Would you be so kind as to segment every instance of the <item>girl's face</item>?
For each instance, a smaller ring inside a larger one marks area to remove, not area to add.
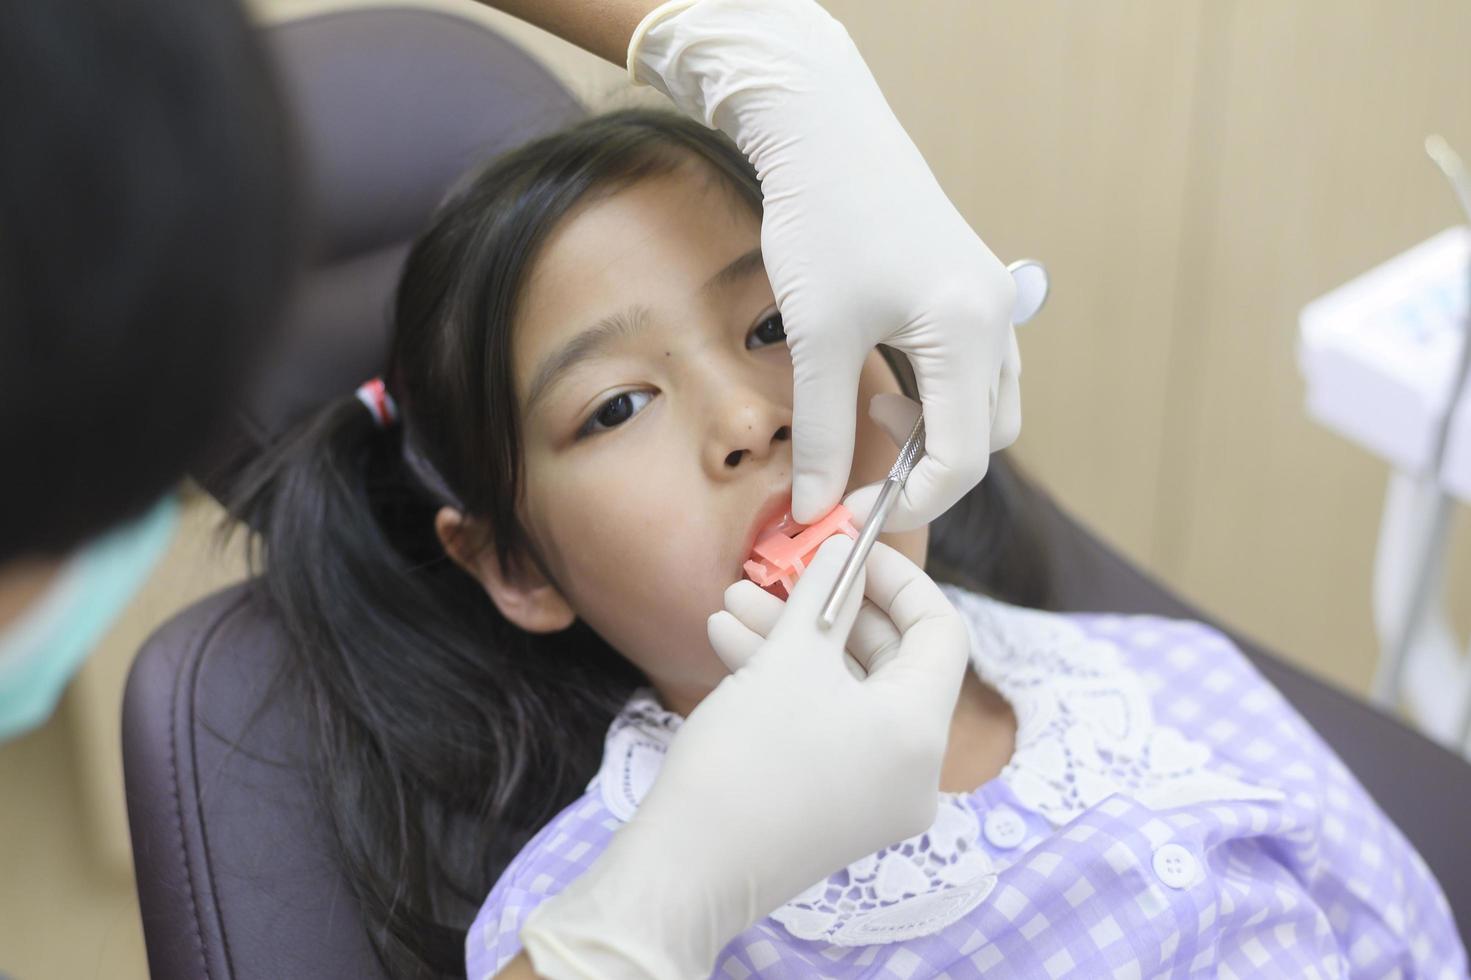
[[[578,616],[647,675],[671,709],[686,713],[728,673],[707,642],[706,618],[721,607],[723,590],[738,579],[759,531],[789,507],[792,477],[791,422],[793,371],[775,301],[761,260],[759,218],[703,166],[692,163],[584,204],[561,221],[541,250],[519,300],[513,347],[526,464],[521,516],[551,578],[528,570],[509,580],[497,574],[480,576],[500,608],[527,629],[557,629]],[[857,443],[849,489],[884,478],[897,450],[866,412],[872,395],[900,390],[892,373],[875,351],[863,370],[857,404]],[[883,536],[918,564],[924,563],[927,530]]]

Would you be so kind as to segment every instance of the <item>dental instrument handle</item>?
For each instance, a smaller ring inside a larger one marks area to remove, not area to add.
[[[873,508],[844,564],[819,617],[819,627],[826,630],[832,626],[872,548],[923,448],[924,436],[924,423],[922,413],[916,421],[881,489]]]

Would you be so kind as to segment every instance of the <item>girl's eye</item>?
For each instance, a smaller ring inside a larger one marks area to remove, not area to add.
[[[584,425],[579,435],[584,436],[616,427],[622,424],[639,412],[653,397],[652,393],[644,391],[631,391],[619,394],[604,402]]]
[[[773,314],[758,324],[748,337],[746,343],[747,349],[752,349],[786,341],[786,336],[780,312]]]

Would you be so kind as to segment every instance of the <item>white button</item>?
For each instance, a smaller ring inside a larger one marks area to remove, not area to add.
[[[1152,863],[1154,871],[1163,883],[1172,888],[1181,889],[1189,887],[1197,879],[1198,863],[1194,855],[1183,845],[1172,842],[1163,845],[1154,851]]]
[[[986,838],[994,847],[1008,849],[1017,846],[1026,835],[1026,826],[1024,820],[1010,807],[1000,806],[989,811],[985,817],[983,830]]]

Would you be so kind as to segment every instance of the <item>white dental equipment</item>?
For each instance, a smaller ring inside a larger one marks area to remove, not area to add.
[[[1393,712],[1403,698],[1422,730],[1448,747],[1471,758],[1471,665],[1462,654],[1444,605],[1444,560],[1455,498],[1471,503],[1471,400],[1464,398],[1471,352],[1466,340],[1471,231],[1454,226],[1305,306],[1300,317],[1299,364],[1307,382],[1307,409],[1313,418],[1388,460],[1393,467],[1381,521],[1373,577],[1373,617],[1380,648],[1370,699]],[[1451,182],[1463,210],[1471,219],[1471,185],[1458,157],[1439,136],[1426,140],[1426,150]]]
[[[921,412],[915,423],[884,483],[872,510],[837,578],[819,617],[819,626],[823,629],[830,628],[853,586],[859,569],[863,566],[907,479],[923,450],[924,440],[924,420]],[[1049,278],[1044,266],[1036,260],[1025,259],[1015,261],[1008,266],[1016,287],[1012,318],[1013,325],[1020,325],[1033,318],[1044,304],[1049,292]]]

